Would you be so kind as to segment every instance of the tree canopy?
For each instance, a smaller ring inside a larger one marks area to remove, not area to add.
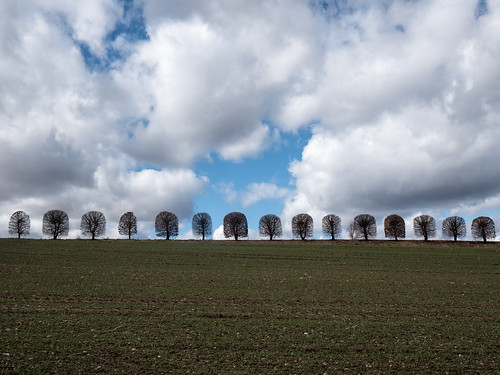
[[[208,236],[212,235],[212,221],[211,216],[207,213],[203,212],[201,213],[197,213],[193,216],[192,221],[192,231],[194,236],[201,237],[204,241]]]
[[[156,216],[155,223],[155,229],[157,237],[165,237],[166,240],[169,240],[178,236],[179,231],[178,220],[177,216],[173,213],[168,211],[162,211]]]
[[[10,235],[15,235],[19,238],[23,236],[29,235],[30,231],[30,216],[23,211],[15,211],[11,216],[9,222],[9,227],[8,231]]]
[[[104,235],[106,230],[106,221],[105,217],[103,213],[99,211],[89,211],[82,216],[80,228],[82,232],[82,235],[86,236],[90,236],[93,241],[96,237],[100,237]]]
[[[365,240],[376,237],[377,233],[376,220],[372,215],[366,214],[359,214],[354,219],[354,230],[360,233]]]
[[[414,231],[416,238],[423,237],[426,242],[430,238],[435,237],[436,233],[436,225],[435,220],[432,216],[426,215],[421,215],[414,218],[413,223]]]
[[[329,215],[325,215],[322,219],[322,230],[324,234],[330,236],[332,240],[336,240],[335,239],[340,237],[342,231],[341,220],[339,216],[332,214],[327,214]]]
[[[46,212],[43,217],[42,232],[44,234],[50,236],[54,239],[67,236],[69,232],[69,219],[67,214],[63,211],[55,209]]]
[[[229,238],[233,237],[236,241],[240,238],[248,237],[248,226],[246,217],[243,213],[239,212],[231,212],[224,217],[223,226],[224,234],[225,238]]]
[[[442,224],[442,233],[443,237],[448,238],[453,238],[456,242],[458,238],[462,238],[466,236],[466,226],[465,221],[462,217],[456,216],[452,216],[445,219]]]
[[[273,238],[282,236],[282,228],[281,219],[277,216],[273,214],[268,214],[261,217],[259,221],[259,232],[260,236],[265,237],[269,237],[270,240],[273,240]]]
[[[312,217],[308,214],[304,213],[296,214],[292,219],[292,233],[295,238],[300,238],[302,241],[313,236],[313,221]]]
[[[120,220],[118,226],[118,231],[120,235],[124,235],[128,236],[128,239],[131,239],[131,236],[137,234],[137,219],[133,212],[125,212],[120,218]]]
[[[399,238],[405,238],[405,223],[403,218],[398,215],[394,214],[386,217],[384,221],[384,230],[386,238],[394,238],[396,241]]]
[[[496,235],[495,230],[495,226],[494,221],[489,217],[481,216],[474,219],[471,226],[472,237],[475,239],[483,239],[484,242],[487,242],[488,239],[494,239]]]

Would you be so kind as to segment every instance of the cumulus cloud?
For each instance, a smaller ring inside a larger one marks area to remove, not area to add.
[[[191,214],[193,198],[205,188],[207,180],[188,169],[166,164],[154,169],[141,167],[137,161],[128,156],[129,120],[141,116],[140,106],[127,90],[130,86],[113,78],[113,74],[93,72],[86,64],[79,45],[84,42],[94,54],[103,55],[106,34],[112,30],[122,11],[118,3],[105,1],[86,2],[82,5],[69,6],[59,2],[40,2],[34,1],[16,5],[8,1],[0,6],[3,32],[0,42],[1,57],[0,88],[0,166],[3,175],[0,184],[0,206],[6,222],[10,213],[20,207],[31,215],[33,236],[39,236],[41,231],[41,217],[46,210],[57,208],[68,211],[73,237],[79,227],[79,219],[86,210],[97,209],[104,212],[108,220],[108,233],[116,234],[116,224],[123,210],[135,209],[140,220],[151,222],[156,211],[167,208],[183,218]],[[0,228],[1,233],[6,233],[6,228]]]
[[[105,54],[105,47],[103,42],[108,33],[113,30],[115,25],[121,18],[123,10],[118,2],[102,0],[89,0],[81,2],[63,2],[56,0],[37,0],[33,2],[43,11],[47,12],[54,17],[59,16],[69,29],[67,30],[75,40],[87,44],[92,52],[102,56]]]
[[[494,137],[500,135],[493,126],[481,129],[471,126],[456,133],[457,123],[447,123],[441,112],[428,108],[409,109],[395,117],[384,115],[377,124],[355,128],[343,134],[335,135],[321,131],[313,135],[302,155],[302,160],[291,164],[290,171],[297,180],[296,185],[298,190],[307,195],[309,204],[330,209],[348,207],[355,209],[383,210],[387,207],[394,209],[414,209],[423,204],[431,205],[437,202],[456,202],[458,198],[477,199],[496,190],[496,182],[499,176],[495,172],[495,159],[490,156],[496,153]]]
[[[476,2],[471,1],[458,9],[453,2],[393,3],[385,10],[374,6],[345,18],[356,24],[355,30],[339,29],[342,45],[327,52],[324,81],[307,99],[306,116],[321,119],[303,153],[301,159],[291,164],[290,171],[296,180],[296,193],[285,206],[286,217],[303,210],[314,212],[318,216],[331,211],[343,213],[348,217],[366,211],[382,216],[394,212],[409,215],[420,210],[436,209],[458,211],[466,201],[476,202],[475,207],[498,209],[496,201],[500,171],[495,162],[500,155],[495,144],[500,135],[498,126],[500,97],[497,82],[500,73],[493,63],[498,60],[500,51],[489,46],[498,44],[498,31],[499,3],[489,2],[489,13],[477,18],[475,11]]]
[[[307,126],[313,133],[300,158],[288,167],[296,184],[293,193],[272,184],[250,184],[245,192],[236,192],[230,181],[223,187],[231,200],[247,207],[263,199],[285,200],[284,216],[287,222],[298,212],[311,212],[317,221],[324,213],[337,212],[347,215],[368,211],[381,215],[394,211],[407,216],[419,210],[435,209],[470,212],[498,209],[500,171],[497,164],[500,111],[499,28],[500,2],[468,0],[459,6],[451,0],[409,2],[405,1],[348,2],[287,0],[267,1],[141,1],[132,3],[147,37],[133,39],[120,34],[120,30],[132,22],[122,2],[97,0],[76,3],[33,0],[0,3],[0,170],[0,208],[4,213],[22,209],[39,218],[49,208],[62,208],[78,219],[85,210],[100,209],[116,221],[125,210],[134,210],[139,218],[152,218],[158,210],[168,209],[185,218],[190,216],[194,198],[210,184],[208,178],[194,173],[196,161],[216,155],[221,159],[238,162],[261,155],[263,151],[280,142],[280,135]]]
[[[287,196],[291,192],[286,188],[281,188],[274,184],[270,183],[253,183],[248,185],[246,190],[243,194],[242,199],[242,203],[243,207],[248,207],[262,200],[269,199],[278,200],[282,199]]]
[[[258,128],[254,129],[252,133],[248,134],[245,130],[235,136],[237,137],[232,143],[222,146],[218,151],[223,159],[239,161],[244,157],[252,157],[257,155],[267,146],[279,137],[275,131],[274,136],[270,134],[270,130],[268,126],[262,123]]]
[[[305,90],[312,80],[317,62],[315,58],[318,48],[314,41],[315,19],[304,5],[286,3],[286,10],[298,17],[285,17],[281,12],[286,2],[271,6],[264,2],[239,3],[238,7],[223,1],[210,2],[172,3],[145,2],[144,12],[148,25],[149,41],[142,43],[116,76],[117,80],[130,86],[130,91],[139,93],[136,102],[142,104],[142,116],[147,119],[147,126],[136,126],[129,143],[130,152],[133,157],[152,163],[174,163],[187,166],[200,156],[215,152],[225,159],[238,161],[246,157],[253,157],[279,139],[279,133],[261,120],[273,117],[274,111],[289,94]],[[169,144],[169,148],[161,147],[163,142]]]
[[[224,235],[224,230],[223,225],[221,225],[215,229],[213,233],[213,239],[216,240],[226,240],[225,236]]]
[[[49,194],[44,196],[33,194],[38,198],[24,197],[2,203],[1,210],[5,213],[4,220],[8,221],[7,213],[16,211],[20,207],[32,216],[32,233],[35,237],[41,234],[41,218],[47,210],[56,208],[66,211],[70,218],[70,227],[76,231],[71,234],[77,234],[80,223],[81,214],[91,210],[99,210],[105,214],[107,221],[107,237],[118,237],[117,229],[119,217],[126,211],[133,211],[140,224],[140,238],[148,238],[152,235],[154,219],[157,213],[164,210],[174,212],[180,220],[191,217],[192,211],[192,202],[195,196],[201,193],[209,182],[205,179],[199,177],[190,170],[147,170],[123,172],[110,169],[113,165],[107,165],[98,169],[96,173],[95,184],[89,187],[77,186],[58,187]]]

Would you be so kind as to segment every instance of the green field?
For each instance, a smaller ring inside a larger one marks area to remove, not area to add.
[[[373,241],[368,243],[335,242],[255,241],[224,242],[210,241],[65,241],[1,239],[0,244],[0,373],[63,373],[74,374],[102,373],[259,374],[418,373],[498,373],[500,364],[500,245],[471,246],[438,243]]]

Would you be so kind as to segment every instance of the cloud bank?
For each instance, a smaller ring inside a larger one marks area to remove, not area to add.
[[[500,173],[498,148],[500,111],[500,0],[466,0],[459,6],[451,0],[349,2],[288,0],[266,1],[185,1],[181,2],[96,0],[68,4],[58,1],[29,0],[21,2],[5,1],[0,4],[0,220],[6,224],[11,213],[20,208],[31,214],[35,236],[38,217],[51,208],[65,209],[76,220],[87,210],[100,209],[114,222],[127,210],[150,223],[159,210],[175,211],[182,220],[191,217],[194,200],[210,186],[210,177],[196,172],[197,162],[208,158],[243,163],[279,143],[281,134],[308,128],[313,132],[301,156],[288,167],[293,187],[283,181],[264,184],[257,174],[245,191],[235,192],[243,209],[266,199],[283,200],[283,222],[299,212],[308,212],[317,218],[331,212],[349,217],[365,211],[379,216],[397,213],[408,217],[422,211],[451,212],[468,216],[499,211]],[[151,231],[146,224],[142,233],[147,237]],[[233,186],[229,175],[224,186]]]

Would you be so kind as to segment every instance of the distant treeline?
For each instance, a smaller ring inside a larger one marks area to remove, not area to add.
[[[50,238],[55,239],[66,237],[69,232],[69,217],[63,210],[49,210],[43,215],[42,233]],[[359,214],[348,225],[346,229],[348,238],[369,240],[377,236],[376,218],[368,214]],[[104,236],[106,231],[106,219],[102,212],[96,211],[89,211],[82,216],[80,227],[83,236],[95,239]],[[224,217],[223,224],[224,237],[238,239],[248,237],[248,226],[246,216],[240,212],[231,212]],[[155,232],[158,237],[163,237],[167,240],[176,238],[179,233],[178,217],[173,213],[168,211],[162,211],[155,217]],[[421,215],[413,218],[413,228],[415,236],[426,241],[437,236],[436,220],[430,215]],[[261,237],[271,240],[279,238],[283,235],[281,220],[277,215],[269,214],[261,217],[259,221],[259,233]],[[305,240],[313,237],[313,218],[308,214],[302,213],[294,216],[291,222],[292,237]],[[460,238],[464,238],[467,232],[465,220],[458,216],[452,216],[445,219],[442,224],[442,237],[456,241]],[[473,220],[471,226],[472,237],[477,240],[495,239],[495,223],[490,217],[480,216]],[[8,233],[19,238],[29,235],[31,225],[29,215],[23,211],[16,211],[10,216]],[[401,216],[394,214],[386,217],[384,221],[384,237],[396,240],[406,238],[406,224]],[[204,240],[212,236],[212,219],[208,213],[203,212],[194,214],[192,221],[192,233],[194,237]],[[322,218],[322,232],[333,241],[341,237],[342,225],[340,217],[329,213]],[[133,212],[126,212],[120,218],[118,225],[118,231],[120,235],[126,236],[130,239],[137,234],[137,219]]]

